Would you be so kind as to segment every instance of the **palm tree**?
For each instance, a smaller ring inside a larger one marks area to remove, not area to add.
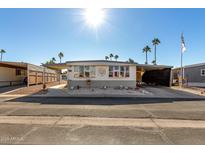
[[[127,62],[129,63],[133,63],[132,64],[136,62],[132,59],[130,57]]]
[[[1,58],[1,62],[3,59],[3,54],[7,52],[6,51],[2,49],[0,50]]]
[[[143,48],[143,53],[147,54],[146,55],[146,59],[145,64],[148,64],[148,60],[147,53],[152,51],[151,50],[151,49],[148,45]]]
[[[157,64],[156,57],[156,46],[160,44],[161,43],[159,39],[158,38],[154,38],[152,41],[152,43],[154,46],[155,51],[154,52],[155,55],[154,60],[153,62],[155,63],[152,63],[156,65]]]
[[[156,65],[156,61],[154,59],[152,62],[153,65]]]
[[[110,59],[111,61],[113,57],[114,57],[112,53],[109,55]]]
[[[107,56],[105,56],[105,60],[108,60],[110,58]]]
[[[117,59],[120,57],[117,55],[115,55],[114,58],[117,62]]]
[[[61,63],[61,59],[65,56],[64,55],[61,51],[58,55],[59,59],[60,59],[60,63]]]
[[[56,62],[56,61],[55,57],[53,57],[50,62],[51,64],[52,62],[52,64]]]

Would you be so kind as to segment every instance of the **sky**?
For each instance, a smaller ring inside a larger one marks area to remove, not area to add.
[[[148,54],[148,60],[149,64],[154,58],[154,49],[152,43],[153,38],[159,38],[161,44],[157,46],[157,63],[163,65],[180,66],[180,40],[181,34],[183,31],[185,43],[187,50],[183,55],[184,65],[205,62],[205,44],[204,40],[205,32],[205,9],[105,9],[105,21],[95,28],[87,24],[83,15],[84,9],[0,9],[0,49],[4,49],[8,52],[2,56],[4,61],[15,61],[26,62],[38,65],[54,57],[59,63],[58,53],[63,51],[64,55],[62,61],[79,60],[97,60],[102,59],[111,53],[119,55],[119,61],[125,61],[131,58],[140,63],[145,63],[145,55],[141,50],[147,45],[151,46],[152,52]]]

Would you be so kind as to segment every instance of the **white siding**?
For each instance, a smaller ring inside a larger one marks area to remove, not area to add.
[[[130,65],[120,64],[116,65],[116,64],[114,65],[113,63],[113,66],[129,66],[129,70],[130,74],[129,77],[117,78],[113,78],[109,77],[109,65],[93,65],[93,63],[86,63],[86,64],[87,65],[91,65],[96,67],[96,73],[95,78],[74,78],[74,67],[73,65],[68,67],[68,76],[68,80],[85,80],[89,79],[94,80],[136,80],[136,66],[134,65]],[[101,74],[100,71],[101,70],[103,69],[105,70],[105,74]],[[83,64],[80,63],[78,64],[75,65],[85,65],[85,64]],[[69,71],[70,69],[71,71],[70,73]]]

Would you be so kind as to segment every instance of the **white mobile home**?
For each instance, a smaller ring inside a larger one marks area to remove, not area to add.
[[[85,87],[89,86],[96,87],[105,87],[103,86],[112,87],[122,86],[129,87],[136,87],[136,65],[134,64],[123,62],[103,61],[77,61],[75,62],[67,62],[68,70],[68,76],[67,76],[70,87],[80,86],[81,87]]]
[[[147,65],[143,64],[131,63],[119,61],[96,60],[89,60],[85,61],[69,61],[64,64],[67,68],[67,72],[68,72],[67,76],[68,82],[69,87],[77,87],[75,86],[84,87],[119,87],[119,86],[135,88],[137,82],[153,83],[162,85],[169,86],[171,82],[170,81],[171,66],[157,65]],[[52,67],[56,67],[59,65],[57,64],[52,65],[54,66],[50,65],[51,69]],[[60,64],[59,67],[63,68],[63,64]]]

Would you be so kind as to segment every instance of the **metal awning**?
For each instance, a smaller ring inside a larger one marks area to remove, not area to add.
[[[67,64],[65,63],[56,63],[54,64],[46,64],[42,66],[44,66],[51,69],[58,70],[67,69]]]

